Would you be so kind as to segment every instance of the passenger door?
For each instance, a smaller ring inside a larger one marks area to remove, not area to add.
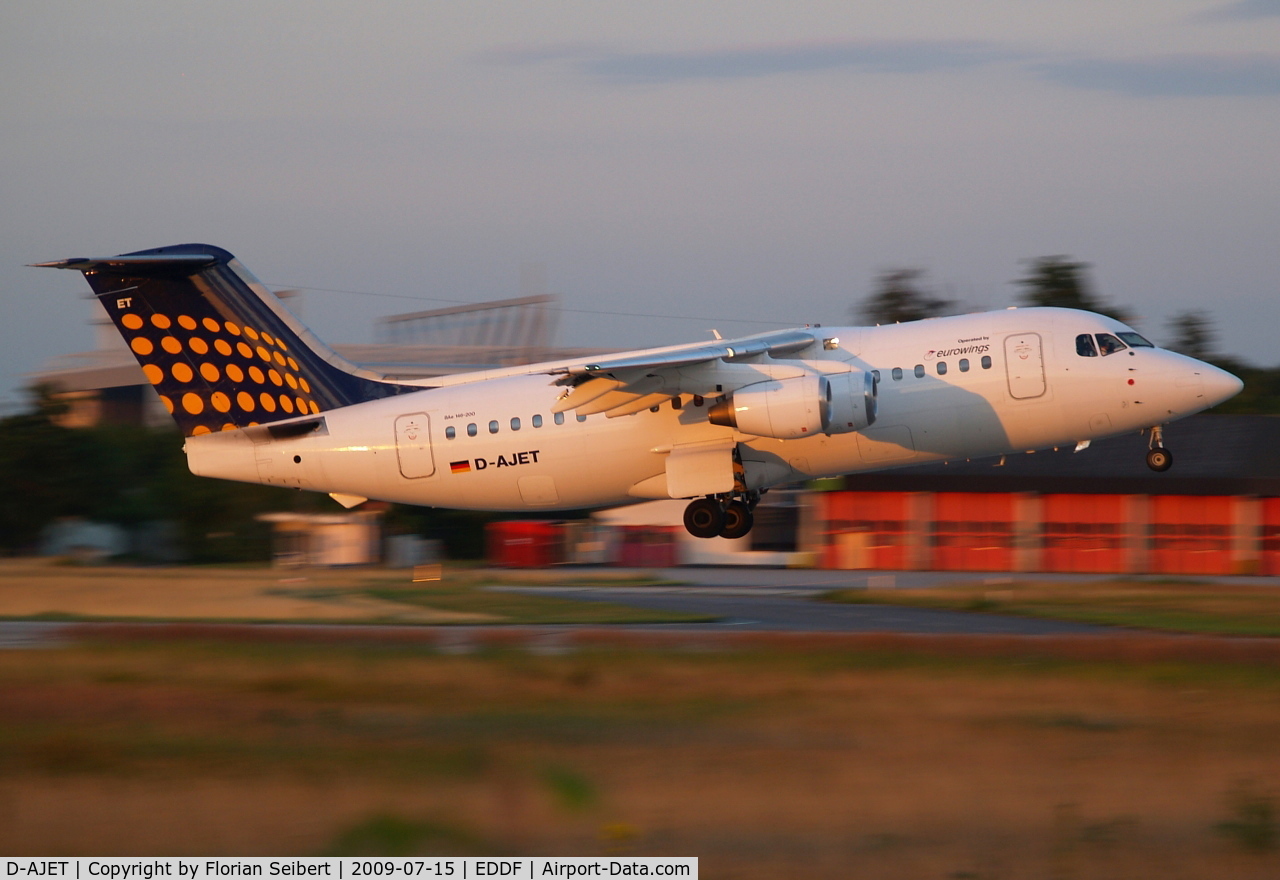
[[[1042,341],[1039,333],[1024,333],[1005,337],[1004,348],[1008,388],[1011,397],[1015,399],[1031,399],[1045,395],[1046,385],[1043,357]]]
[[[396,445],[400,471],[405,478],[412,479],[424,478],[434,475],[435,469],[430,439],[429,416],[425,413],[420,412],[398,416],[395,422]]]

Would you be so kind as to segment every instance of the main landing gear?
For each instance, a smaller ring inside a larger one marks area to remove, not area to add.
[[[1160,472],[1167,471],[1173,464],[1173,455],[1163,444],[1163,427],[1158,425],[1150,429],[1149,449],[1146,455],[1146,463],[1153,471]]]
[[[759,500],[760,492],[750,492],[739,498],[728,495],[720,496],[709,496],[691,501],[684,512],[684,525],[691,535],[701,538],[721,537],[730,538],[741,538],[750,532],[754,521],[752,512]]]

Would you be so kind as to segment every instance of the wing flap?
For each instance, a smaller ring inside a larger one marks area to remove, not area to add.
[[[664,392],[658,392],[641,396],[626,404],[613,408],[607,412],[607,418],[614,418],[633,414],[660,405],[673,397],[669,394]]]
[[[621,371],[666,369],[694,365],[720,359],[731,361],[741,361],[767,354],[775,356],[799,353],[817,342],[816,334],[808,330],[786,330],[736,340],[718,341],[714,343],[591,362],[567,365],[554,370],[552,374],[562,374],[557,384],[575,384],[579,377],[606,375]]]
[[[610,418],[633,414],[652,407],[682,393],[713,395],[727,390],[717,376],[727,370],[745,370],[748,364],[766,356],[779,357],[798,354],[818,343],[817,335],[808,330],[787,330],[734,340],[718,340],[713,343],[640,353],[594,362],[559,366],[550,373],[558,376],[555,383],[571,387],[552,408],[556,412],[574,410],[583,415],[606,413]],[[719,365],[721,370],[698,370],[704,365]],[[742,366],[724,367],[729,364]]]
[[[577,408],[579,415],[591,415],[601,413],[610,413],[617,408],[627,406],[636,400],[639,395],[623,390],[611,391],[591,402]]]
[[[624,383],[616,379],[604,377],[587,379],[566,392],[552,407],[552,413],[558,413],[568,411],[585,405],[610,392],[623,387]]]

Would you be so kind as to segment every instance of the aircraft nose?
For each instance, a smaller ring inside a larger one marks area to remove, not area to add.
[[[1227,400],[1240,393],[1244,386],[1241,379],[1227,371],[1208,365],[1204,365],[1201,370],[1204,397],[1209,401],[1209,406],[1214,406]]]

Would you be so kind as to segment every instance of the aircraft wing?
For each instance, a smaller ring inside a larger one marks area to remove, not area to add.
[[[767,355],[774,357],[798,354],[819,342],[814,331],[798,329],[772,332],[738,339],[627,354],[612,358],[574,364],[562,364],[548,372],[558,377],[555,384],[567,387],[553,408],[556,413],[575,409],[583,416],[602,412],[612,417],[632,414],[658,405],[682,393],[713,396],[722,390],[722,371],[711,369],[718,364],[748,363]]]

